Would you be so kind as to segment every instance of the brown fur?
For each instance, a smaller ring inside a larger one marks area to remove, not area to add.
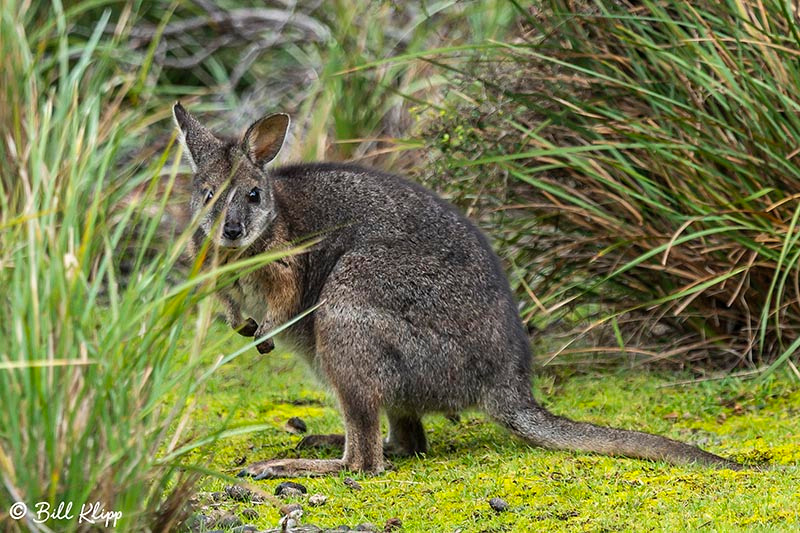
[[[279,335],[330,387],[339,402],[345,425],[344,452],[342,460],[285,460],[258,462],[242,472],[259,477],[329,474],[343,469],[382,472],[384,450],[405,455],[423,453],[428,449],[421,416],[429,412],[456,413],[465,408],[479,407],[522,439],[538,446],[733,468],[741,466],[692,446],[652,434],[593,425],[554,415],[537,403],[531,392],[531,361],[529,340],[499,261],[481,232],[451,206],[421,186],[392,175],[351,165],[321,164],[266,167],[282,143],[289,117],[277,114],[257,121],[240,141],[218,139],[177,104],[174,115],[197,176],[191,203],[193,213],[202,216],[195,243],[211,240],[213,250],[225,261],[234,256],[260,254],[317,235],[322,239],[301,255],[292,256],[243,277],[222,295],[232,327],[261,338],[278,325],[308,309],[317,308]],[[386,443],[381,443],[380,413],[387,415],[390,430]],[[257,345],[262,354],[272,349],[271,338]],[[306,444],[341,441],[336,438],[311,439]]]

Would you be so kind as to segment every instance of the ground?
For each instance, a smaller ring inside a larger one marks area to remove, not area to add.
[[[560,379],[557,373],[543,370],[535,385],[536,396],[554,412],[585,421],[649,431],[700,445],[707,450],[760,467],[741,472],[674,466],[644,461],[538,449],[524,444],[477,413],[464,413],[458,422],[435,414],[425,419],[431,451],[425,456],[392,461],[393,469],[374,478],[350,473],[331,478],[299,479],[309,492],[328,496],[323,506],[310,506],[305,495],[283,499],[268,497],[261,503],[239,503],[225,497],[214,503],[211,494],[237,482],[272,495],[280,480],[248,481],[203,477],[199,486],[198,505],[228,511],[260,529],[277,528],[282,504],[297,502],[303,506],[302,522],[326,528],[372,522],[382,531],[388,519],[400,519],[404,531],[480,532],[485,531],[786,531],[800,528],[800,417],[800,389],[792,375],[780,373],[764,381],[721,380],[674,386],[688,376],[627,370],[597,374],[585,370]],[[262,356],[254,349],[222,368],[196,400],[192,431],[199,436],[227,422],[231,424],[269,424],[270,429],[220,441],[194,455],[211,471],[234,477],[244,463],[282,456],[333,457],[336,453],[317,450],[294,451],[301,436],[286,429],[289,417],[300,417],[312,433],[342,432],[334,401],[300,361],[281,349]],[[497,513],[488,503],[495,496],[506,500],[509,510]],[[364,488],[356,491],[343,482],[349,475]],[[254,509],[259,516],[241,517],[245,508]]]

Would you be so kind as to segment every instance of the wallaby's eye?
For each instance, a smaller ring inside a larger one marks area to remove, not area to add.
[[[211,190],[207,190],[205,193],[204,199],[204,203],[207,204],[210,202],[213,197],[214,192]]]
[[[255,204],[259,203],[261,198],[260,191],[258,188],[253,188],[248,194],[248,201]]]

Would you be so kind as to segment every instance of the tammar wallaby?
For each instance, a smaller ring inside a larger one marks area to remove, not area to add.
[[[578,422],[553,414],[538,404],[531,393],[531,346],[500,263],[483,233],[457,210],[424,187],[393,175],[348,164],[299,164],[272,168],[268,166],[282,147],[289,124],[288,114],[274,114],[253,122],[239,141],[215,136],[177,102],[173,110],[181,141],[194,173],[191,210],[201,221],[193,240],[198,248],[208,238],[220,256],[247,257],[318,235],[319,241],[301,254],[290,256],[247,274],[221,293],[229,324],[245,335],[258,337],[318,304],[316,309],[277,336],[306,361],[335,394],[344,420],[345,436],[326,436],[345,446],[342,459],[275,459],[251,464],[241,473],[259,478],[329,474],[344,470],[378,473],[384,469],[384,452],[405,455],[424,453],[428,447],[421,417],[428,412],[454,413],[467,408],[479,408],[523,440],[535,446],[731,468],[741,465],[689,445],[657,435]],[[383,411],[388,419],[388,437],[382,440],[379,420]],[[271,338],[256,346],[263,354],[273,349]]]

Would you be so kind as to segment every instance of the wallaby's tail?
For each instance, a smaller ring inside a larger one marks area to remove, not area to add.
[[[588,423],[578,422],[552,414],[530,398],[521,403],[511,401],[501,405],[496,404],[489,409],[491,415],[515,434],[533,445],[547,448],[591,452],[610,455],[665,461],[676,464],[698,463],[720,468],[741,470],[744,466],[687,444],[664,437],[642,432],[599,426]]]

